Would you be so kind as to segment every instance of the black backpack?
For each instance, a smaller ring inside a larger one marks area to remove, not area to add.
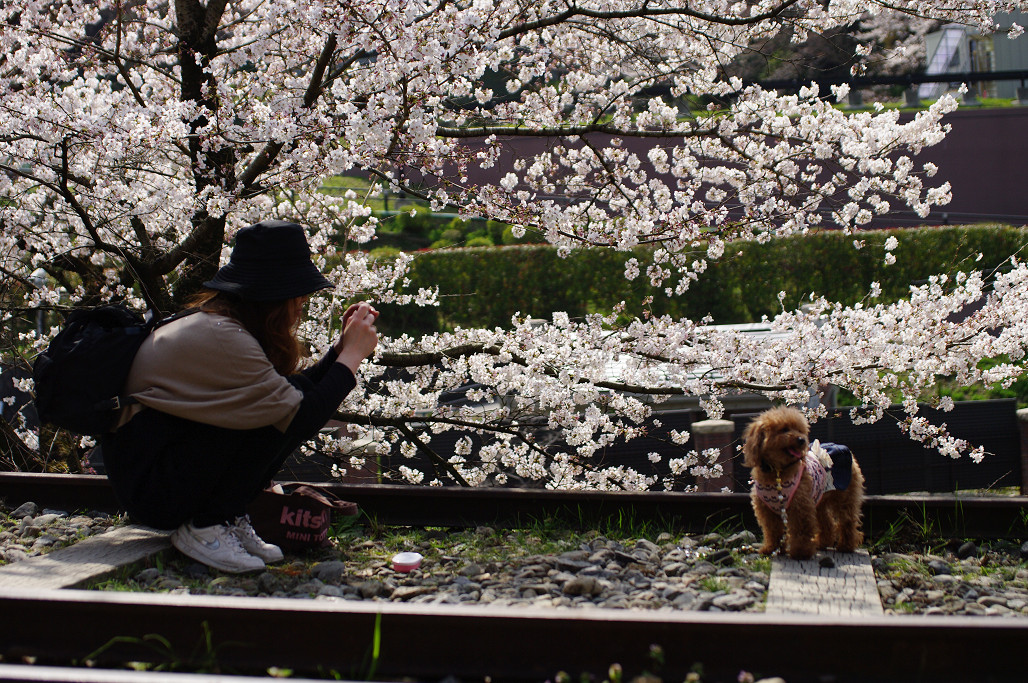
[[[116,425],[121,407],[136,402],[122,393],[135,356],[142,343],[153,329],[196,310],[189,310],[161,320],[145,321],[143,317],[120,303],[75,311],[68,316],[63,328],[33,363],[35,402],[40,420],[79,434],[96,436],[111,431]]]

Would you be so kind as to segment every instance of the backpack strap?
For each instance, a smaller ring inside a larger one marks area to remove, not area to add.
[[[139,402],[129,395],[118,395],[100,402],[95,407],[99,410],[118,410]],[[175,321],[199,312],[202,309],[196,308],[189,308],[163,318],[154,322],[148,327],[147,334],[148,335],[158,328]]]
[[[199,308],[189,308],[163,318],[154,323],[151,329],[152,330],[177,320],[184,318],[201,311]]]

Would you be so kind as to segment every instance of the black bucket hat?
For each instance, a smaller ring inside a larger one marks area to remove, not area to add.
[[[312,261],[304,229],[296,223],[278,220],[267,220],[239,230],[235,238],[235,243],[228,264],[221,268],[210,281],[204,283],[205,287],[235,295],[244,300],[257,301],[283,300],[307,295],[334,286],[319,271]]]

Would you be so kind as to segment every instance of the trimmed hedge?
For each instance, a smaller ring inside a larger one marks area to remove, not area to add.
[[[717,324],[756,322],[781,310],[777,292],[785,290],[784,308],[796,309],[813,293],[851,305],[867,297],[870,282],[879,281],[882,291],[879,301],[894,301],[907,295],[912,284],[921,284],[932,274],[1002,268],[1005,262],[1028,243],[1028,229],[987,225],[884,230],[848,235],[835,231],[773,240],[765,244],[738,242],[727,245],[723,259],[711,265],[683,296],[667,296],[661,288],[653,288],[644,272],[652,253],[641,248],[630,255],[607,249],[578,250],[561,259],[554,247],[535,245],[426,251],[416,255],[410,276],[410,288],[439,286],[441,305],[436,309],[383,306],[382,328],[390,334],[428,332],[456,327],[509,327],[512,316],[519,311],[522,316],[548,318],[555,311],[564,311],[573,317],[592,312],[609,312],[619,301],[626,301],[626,316],[643,315],[645,297],[654,297],[647,309],[654,314],[697,319],[710,315]],[[625,261],[633,256],[639,260],[641,274],[632,282],[623,277]],[[886,266],[884,244],[891,235],[897,237],[896,264]],[[860,250],[853,246],[857,238],[865,244]]]

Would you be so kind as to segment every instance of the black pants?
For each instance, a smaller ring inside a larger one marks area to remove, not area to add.
[[[248,430],[235,430],[208,425],[172,416],[153,409],[145,409],[117,431],[101,438],[104,464],[118,500],[134,522],[160,529],[172,529],[191,519],[198,527],[230,522],[237,516],[244,514],[246,507],[271,481],[289,455],[314,434],[283,433],[271,426]]]

